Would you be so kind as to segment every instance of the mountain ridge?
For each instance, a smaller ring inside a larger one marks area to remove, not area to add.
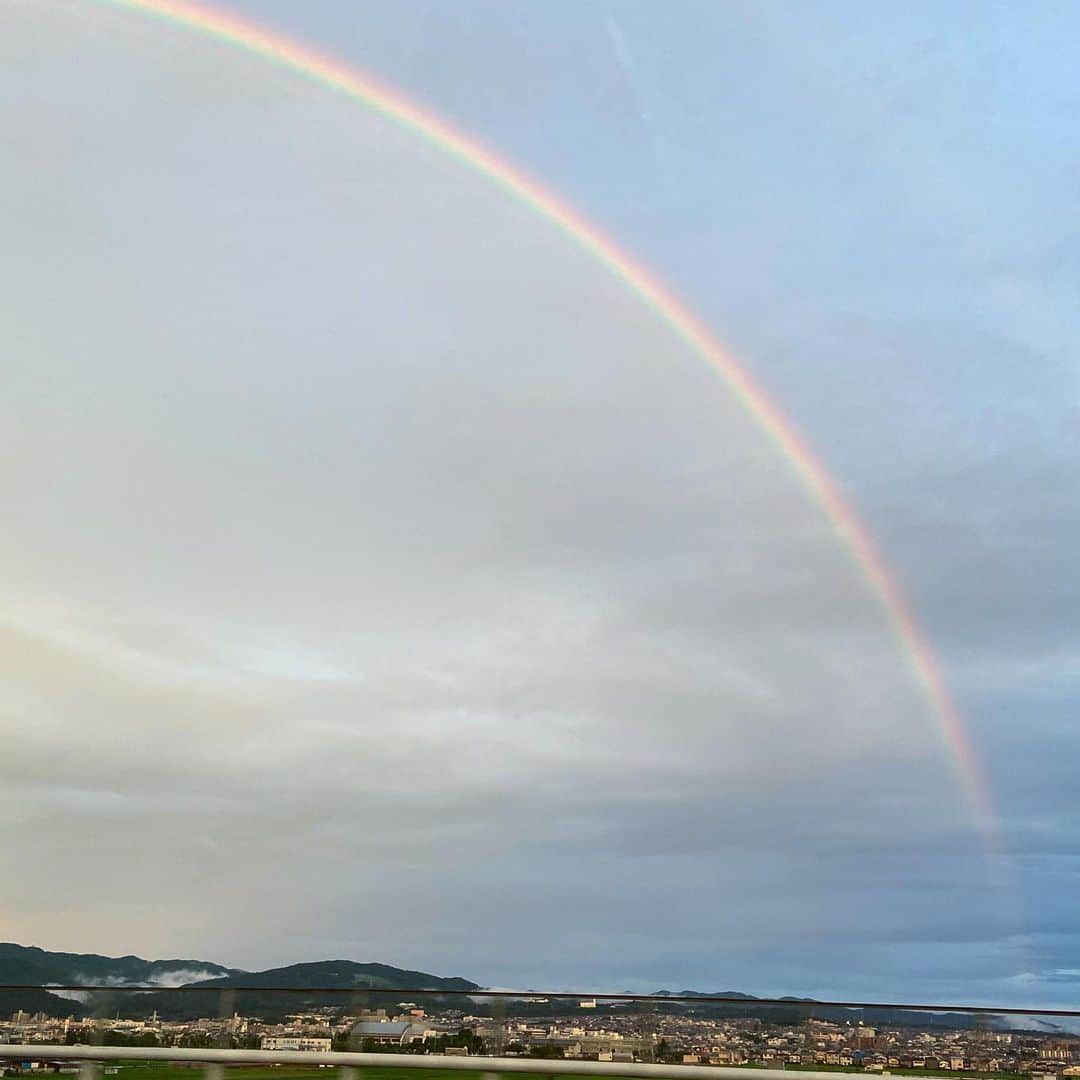
[[[479,991],[481,985],[458,976],[445,977],[385,964],[340,960],[305,962],[253,972],[200,960],[149,960],[133,955],[110,957],[92,953],[50,952],[39,947],[0,942],[0,985],[19,986],[24,989],[0,989],[0,1014],[24,1011],[61,1017],[86,1015],[91,1011],[83,1001],[48,989],[52,986],[94,985],[118,992],[137,989],[143,992],[126,996],[124,1011],[133,1018],[157,1014],[176,1020],[218,1015],[222,991],[234,988],[233,1007],[241,1011],[270,1015],[349,1000],[339,993],[319,994],[319,990],[349,990],[369,996],[371,1004],[388,1001],[400,990]],[[287,995],[275,992],[285,988],[297,988],[299,993]],[[174,992],[182,985],[184,994]]]
[[[192,983],[189,985],[222,988],[237,986],[253,988],[295,987],[304,989],[329,988],[380,990],[385,989],[480,990],[480,985],[460,977],[444,977],[375,962],[361,962],[339,959],[322,961],[303,962],[257,972],[242,971]]]
[[[9,942],[0,942],[0,984],[34,984],[96,982],[124,984],[176,985],[202,978],[226,976],[240,971],[209,961],[190,959],[147,960],[130,953],[117,958],[95,953],[52,952],[36,946],[24,946]]]
[[[62,1017],[99,1014],[105,997],[111,1010],[118,1007],[122,990],[140,990],[124,996],[122,1011],[134,1019],[157,1013],[164,1019],[188,1020],[217,1015],[226,1004],[221,992],[233,990],[228,1008],[242,1014],[274,1019],[299,1011],[349,1003],[357,1008],[396,1005],[405,990],[427,990],[435,992],[424,1001],[435,1008],[461,1004],[461,998],[438,992],[464,992],[473,1012],[484,1012],[482,985],[458,976],[446,977],[385,964],[340,959],[297,963],[253,972],[205,961],[179,959],[149,960],[130,954],[116,958],[93,953],[50,952],[35,946],[0,943],[0,1015],[23,1011]],[[671,1010],[689,1009],[715,1016],[756,1016],[778,1022],[799,1022],[810,1007],[817,1018],[841,1021],[961,1028],[974,1026],[973,1017],[955,1013],[931,1013],[821,1006],[809,998],[786,997],[767,1005],[760,998],[737,991],[707,992],[684,990],[675,992],[655,991],[653,996],[738,999],[730,1002],[670,1003],[662,1007]],[[105,988],[92,1005],[51,991],[49,986],[91,983]],[[524,1011],[551,1010],[549,1005],[531,1004]],[[4,984],[23,986],[21,990],[3,989]],[[576,1012],[576,1003],[566,1003],[566,1010]],[[292,995],[279,992],[285,988],[297,990]],[[543,992],[523,991],[523,998]]]

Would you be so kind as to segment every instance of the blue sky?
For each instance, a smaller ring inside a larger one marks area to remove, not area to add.
[[[462,974],[487,982],[1073,1003],[1080,948],[1071,899],[1077,886],[1078,490],[1078,78],[1068,53],[1080,16],[1071,5],[809,5],[235,2],[232,9],[384,78],[550,185],[668,281],[734,351],[812,443],[878,538],[940,657],[994,792],[1004,857],[989,859],[965,812],[933,721],[878,610],[796,478],[708,372],[642,307],[554,232],[456,165],[344,101],[221,46],[102,7],[15,4],[2,77],[11,233],[9,354],[18,357],[5,423],[18,471],[7,488],[22,529],[3,543],[11,658],[5,716],[26,857],[73,857],[98,835],[126,899],[90,882],[79,901],[53,908],[28,879],[4,911],[13,938],[49,947],[193,955],[249,967],[336,954]],[[180,866],[213,883],[162,913],[152,900]]]
[[[1080,430],[1073,303],[1079,262],[1069,238],[1080,224],[1074,174],[1080,139],[1069,122],[1080,93],[1068,44],[1079,18],[1071,5],[1045,5],[1035,19],[1006,4],[869,8],[858,4],[675,5],[663,19],[648,4],[342,4],[318,2],[236,6],[370,70],[454,120],[572,201],[674,285],[788,411],[848,489],[916,593],[920,538],[884,489],[894,482],[917,484],[928,519],[939,501],[965,500],[961,523],[983,513],[1007,530],[1040,527],[1026,516],[1076,510],[1071,476]],[[925,622],[947,621],[950,603],[937,582],[917,599]],[[1062,622],[1075,612],[1075,597],[1057,581]],[[1016,595],[1002,596],[1002,620],[1012,621]],[[1019,492],[1038,478],[1050,491]]]

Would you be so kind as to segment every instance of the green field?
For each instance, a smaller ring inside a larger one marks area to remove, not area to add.
[[[200,1080],[205,1066],[200,1064],[178,1065],[163,1063],[120,1063],[114,1080]],[[239,1080],[316,1080],[320,1075],[334,1077],[335,1067],[281,1066],[228,1066],[225,1072]],[[400,1069],[385,1067],[363,1067],[361,1080],[478,1080],[481,1070],[475,1072],[443,1069]]]
[[[200,1080],[205,1066],[200,1064],[178,1065],[163,1063],[119,1063],[118,1070],[114,1080]],[[333,1077],[336,1067],[281,1066],[228,1066],[225,1072],[239,1080],[316,1080],[320,1075]],[[362,1071],[362,1080],[478,1080],[481,1070],[476,1072],[440,1069],[405,1069],[366,1067]]]
[[[482,1059],[477,1059],[477,1071],[438,1069],[401,1069],[389,1067],[363,1067],[361,1080],[478,1080],[483,1070]],[[162,1063],[120,1063],[114,1080],[201,1080],[202,1065],[178,1065]],[[239,1080],[313,1080],[333,1067],[263,1066],[233,1066],[226,1069]],[[951,1080],[1015,1080],[1014,1075],[1001,1073],[951,1072],[894,1068],[889,1075],[909,1077],[947,1077]],[[870,1077],[881,1074],[867,1074],[858,1066],[809,1065],[804,1067],[806,1071],[857,1073]],[[750,1065],[743,1068],[753,1069],[763,1067]],[[687,1066],[688,1074],[692,1073],[694,1066]]]
[[[977,1071],[973,1070],[953,1071],[929,1068],[925,1069],[916,1069],[897,1067],[890,1067],[885,1074],[887,1080],[888,1076],[921,1077],[947,1077],[953,1080],[1014,1080],[1020,1074]],[[857,1073],[870,1077],[881,1076],[881,1073],[866,1073],[862,1066],[814,1064],[803,1066],[789,1066],[789,1068],[815,1072]]]

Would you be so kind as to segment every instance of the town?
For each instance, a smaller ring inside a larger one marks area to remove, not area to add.
[[[860,1021],[843,1022],[809,1017],[792,1025],[752,1017],[710,1018],[686,1012],[624,1007],[597,1008],[596,1000],[581,1000],[577,1014],[514,1016],[474,1014],[453,1008],[431,1013],[413,1002],[366,1010],[323,1009],[289,1015],[275,1023],[241,1015],[193,1020],[102,1018],[91,1021],[18,1012],[0,1024],[0,1042],[34,1044],[257,1049],[321,1052],[343,1050],[460,1055],[528,1056],[614,1062],[652,1062],[882,1073],[969,1074],[1025,1074],[1037,1077],[1080,1077],[1080,1037],[1021,1030],[1006,1031],[989,1025],[962,1029],[872,1026]]]

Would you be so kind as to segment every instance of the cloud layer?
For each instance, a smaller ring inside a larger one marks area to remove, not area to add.
[[[375,117],[236,53],[118,13],[51,4],[12,5],[5,34],[3,203],[10,208],[0,283],[10,303],[0,348],[13,359],[1,405],[8,528],[0,535],[3,803],[21,873],[4,890],[7,936],[52,947],[204,955],[248,967],[340,954],[468,975],[488,984],[725,985],[785,993],[903,986],[974,997],[1052,992],[1076,956],[1063,862],[1024,862],[1047,847],[1075,854],[1063,786],[1076,738],[1062,727],[1053,751],[1008,755],[1010,696],[1071,677],[1070,593],[1044,540],[1066,535],[1078,505],[1061,461],[1010,453],[991,463],[932,432],[891,461],[851,453],[851,480],[935,628],[967,700],[983,699],[979,744],[1025,785],[1055,778],[1038,800],[1004,799],[1011,862],[1051,894],[1023,917],[973,828],[932,715],[866,586],[798,480],[717,379],[619,285],[549,227],[452,162]],[[856,331],[814,376],[831,379],[833,408],[855,408],[863,351]],[[981,543],[926,544],[976,517]],[[851,412],[830,454],[856,443],[863,421]],[[57,866],[80,887],[60,893],[41,884]],[[998,497],[975,499],[979,469]],[[1030,604],[1040,617],[1002,622]],[[928,417],[913,405],[910,436]],[[943,445],[953,474],[939,479]],[[933,462],[934,492],[919,490]]]

